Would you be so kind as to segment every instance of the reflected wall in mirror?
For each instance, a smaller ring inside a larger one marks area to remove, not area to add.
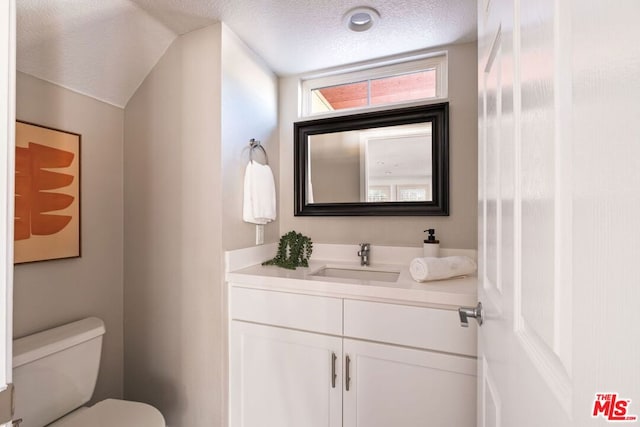
[[[296,216],[371,215],[448,215],[448,103],[437,104],[299,122],[294,124]]]
[[[390,126],[385,128],[357,130],[314,135],[309,135],[309,163],[307,172],[310,178],[306,200],[308,204],[324,203],[432,201],[432,146],[431,123],[417,123],[406,125]]]

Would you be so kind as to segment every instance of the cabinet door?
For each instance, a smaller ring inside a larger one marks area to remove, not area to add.
[[[230,427],[342,427],[342,339],[328,336],[236,321],[232,321],[230,341]],[[332,381],[334,370],[335,365],[335,385]]]
[[[414,427],[474,427],[476,422],[476,359],[473,358],[413,349],[402,347],[345,339],[343,345],[345,359],[349,357],[350,363],[344,366],[345,372],[349,377],[349,388],[345,375],[344,408],[344,427],[387,427],[391,426]]]

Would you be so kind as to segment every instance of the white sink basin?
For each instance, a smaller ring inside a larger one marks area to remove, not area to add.
[[[370,281],[395,282],[398,280],[399,275],[399,271],[393,271],[378,269],[374,267],[364,267],[360,268],[356,267],[350,267],[326,266],[312,274],[312,276],[351,279]]]

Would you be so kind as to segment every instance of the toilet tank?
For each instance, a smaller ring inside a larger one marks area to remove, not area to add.
[[[91,317],[21,338],[13,340],[13,382],[15,386],[15,419],[23,418],[22,427],[42,427],[54,421],[88,402],[93,394],[98,374],[101,354],[102,338],[105,332],[104,322],[100,319]]]

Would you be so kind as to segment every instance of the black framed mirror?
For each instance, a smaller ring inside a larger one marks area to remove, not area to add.
[[[294,123],[294,166],[295,216],[449,216],[449,179],[448,175],[449,159],[448,103],[433,104],[304,121]]]

